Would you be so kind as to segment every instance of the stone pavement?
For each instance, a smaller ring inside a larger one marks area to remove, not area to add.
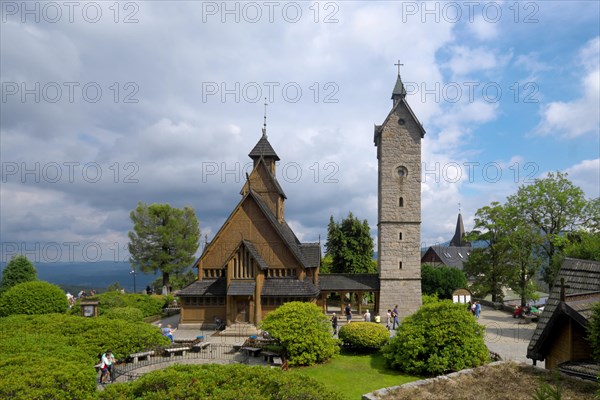
[[[513,318],[511,313],[505,311],[495,310],[489,307],[482,306],[479,323],[486,326],[485,341],[489,350],[498,354],[506,361],[511,360],[532,364],[532,360],[526,358],[527,348],[530,340],[535,330],[537,323],[535,322],[527,323],[523,320]],[[544,362],[537,361],[537,366],[544,368]]]

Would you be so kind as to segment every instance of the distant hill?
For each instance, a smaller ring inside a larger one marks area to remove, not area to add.
[[[99,291],[104,291],[107,286],[117,282],[128,292],[134,292],[133,277],[130,273],[131,269],[131,265],[127,262],[100,261],[98,262],[66,262],[44,263],[34,263],[38,273],[38,279],[50,282],[55,284],[66,290],[73,292],[77,292],[82,289],[88,291],[92,289]],[[136,275],[136,288],[138,292],[144,290],[146,286],[160,276],[158,275],[149,275],[139,272]],[[7,263],[3,261],[0,265],[0,270],[3,270]]]

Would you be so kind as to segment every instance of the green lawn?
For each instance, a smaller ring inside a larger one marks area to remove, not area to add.
[[[399,385],[420,379],[421,378],[404,375],[398,372],[386,369],[383,356],[379,353],[367,355],[357,355],[349,353],[342,353],[327,363],[310,367],[293,368],[290,373],[303,374],[309,376],[342,394],[344,398],[351,400],[360,400],[362,395],[369,392],[386,387]]]

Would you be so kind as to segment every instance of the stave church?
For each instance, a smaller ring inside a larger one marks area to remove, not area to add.
[[[392,93],[392,107],[383,123],[374,127],[374,142],[377,151],[378,171],[378,272],[374,274],[320,274],[321,247],[319,243],[301,243],[285,219],[285,203],[288,199],[276,176],[276,163],[280,159],[268,140],[265,123],[261,136],[249,155],[253,162],[253,167],[240,192],[241,198],[215,236],[206,246],[194,266],[198,271],[197,280],[175,294],[181,299],[180,327],[212,327],[217,319],[225,321],[227,326],[238,324],[258,325],[267,314],[286,302],[295,301],[313,302],[322,308],[324,313],[340,312],[350,298],[354,312],[362,313],[364,307],[361,299],[367,295],[374,299],[375,308],[372,313],[384,312],[398,304],[401,317],[412,314],[421,304],[420,260],[421,186],[421,142],[425,131],[407,102],[406,93],[399,71]]]

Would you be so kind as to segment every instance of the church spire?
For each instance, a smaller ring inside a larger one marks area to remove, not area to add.
[[[464,226],[463,223],[462,216],[459,208],[459,212],[454,236],[453,237],[450,242],[449,246],[461,247],[466,246],[468,245],[464,238],[465,234]]]
[[[396,105],[397,102],[401,99],[405,98],[406,94],[406,91],[402,81],[400,71],[400,67],[404,65],[405,64],[400,63],[399,59],[398,62],[394,65],[398,66],[398,73],[396,83],[394,87],[391,99],[393,100],[393,104]]]
[[[264,110],[264,121],[262,131],[262,135],[266,140],[267,136],[266,131],[267,121],[266,111],[267,113],[267,104],[266,99],[265,97]]]

